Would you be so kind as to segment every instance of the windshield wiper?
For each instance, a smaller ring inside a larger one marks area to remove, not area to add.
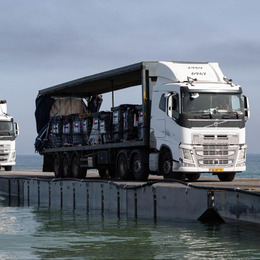
[[[0,132],[0,135],[3,136],[10,136],[12,134],[9,132]]]
[[[230,114],[226,114],[222,115],[222,118],[225,119],[238,119],[239,117],[238,113],[233,111],[231,112],[228,113]]]
[[[201,115],[201,118],[204,119],[211,119],[212,118],[212,114],[210,112],[209,114],[205,114]]]

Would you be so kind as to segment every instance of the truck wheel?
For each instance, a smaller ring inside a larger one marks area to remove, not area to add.
[[[80,163],[79,159],[77,155],[74,155],[72,161],[71,167],[72,177],[81,179],[85,178],[86,174],[86,169],[80,167]]]
[[[53,166],[54,174],[56,178],[61,178],[62,176],[62,171],[61,162],[59,154],[55,154],[53,160]]]
[[[63,173],[63,177],[67,178],[70,177],[71,177],[71,166],[69,156],[68,154],[64,154],[62,161]]]
[[[162,159],[160,165],[160,171],[164,177],[165,178],[173,178],[172,165],[173,161],[172,163],[172,157],[170,152],[168,151],[167,151],[162,155]]]
[[[199,179],[201,174],[199,173],[194,174],[188,173],[186,173],[186,176],[189,181],[195,181]]]
[[[12,170],[12,166],[5,166],[4,169],[5,167],[5,171],[11,171]]]
[[[141,153],[139,151],[133,154],[132,165],[131,163],[134,179],[140,181],[146,181],[148,179],[149,173],[147,168],[145,164],[144,163]]]
[[[117,160],[117,175],[120,176],[120,179],[127,180],[133,179],[133,177],[131,173],[129,171],[127,165],[127,158],[125,153],[120,153]]]
[[[218,176],[219,180],[222,181],[233,181],[236,174],[236,173],[231,172],[227,172],[225,173],[219,173]]]

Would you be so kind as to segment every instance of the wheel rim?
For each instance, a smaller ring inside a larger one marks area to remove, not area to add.
[[[63,176],[66,177],[70,177],[69,174],[70,176],[69,167],[69,162],[67,157],[68,156],[64,157],[63,162]]]
[[[162,155],[161,168],[160,166],[163,175],[165,179],[166,178],[173,178],[172,165],[173,164],[172,161],[172,157],[170,152],[166,152]]]
[[[118,159],[118,173],[121,179],[126,179],[128,178],[127,173],[127,160],[124,154],[121,154]]]
[[[137,155],[134,156],[133,164],[133,168],[134,174],[135,176],[139,176],[141,174],[142,168],[141,162],[139,156]]]
[[[120,158],[120,162],[119,166],[120,172],[121,173],[124,175],[126,172],[126,160],[124,156],[121,156]]]
[[[164,162],[163,166],[163,170],[164,174],[169,175],[171,172],[171,164],[169,160],[168,160]]]
[[[79,166],[77,160],[77,159],[75,156],[72,161],[72,175],[74,178],[78,178],[79,172]]]
[[[53,166],[54,170],[55,177],[60,177],[60,169],[59,160],[58,156],[55,156],[53,163],[54,161],[54,168]]]

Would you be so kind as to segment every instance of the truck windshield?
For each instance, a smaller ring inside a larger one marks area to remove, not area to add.
[[[222,114],[235,113],[241,116],[244,112],[244,109],[242,95],[237,93],[232,94],[228,93],[202,93],[182,92],[182,112],[192,114],[196,113],[211,114],[215,114],[219,113]]]
[[[13,122],[7,121],[0,121],[0,136],[13,136],[14,134],[14,127]]]

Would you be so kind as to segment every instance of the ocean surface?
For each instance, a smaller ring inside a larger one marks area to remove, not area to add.
[[[0,196],[0,259],[129,259],[249,259],[260,259],[260,226],[249,224],[238,224],[214,223],[208,224],[197,221],[192,222],[188,221],[179,222],[162,220],[157,222],[149,219],[138,219],[118,218],[114,215],[106,214],[102,217],[99,213],[94,211],[88,214],[84,211],[61,211],[49,210],[48,208],[10,206],[7,197]],[[238,175],[238,177],[255,178],[260,178],[260,155],[247,155],[247,172]],[[17,164],[14,169],[41,169],[42,157],[36,156],[17,156]]]

